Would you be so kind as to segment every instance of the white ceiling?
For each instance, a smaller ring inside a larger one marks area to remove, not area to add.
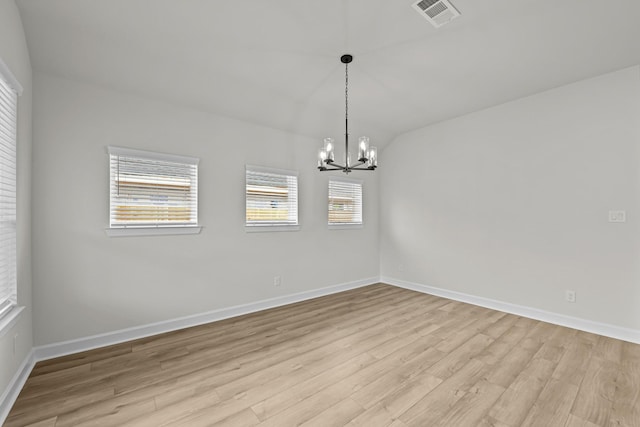
[[[435,29],[411,7],[412,0],[17,0],[25,27],[32,63],[35,69],[75,79],[315,137],[332,136],[341,141],[344,130],[344,68],[338,58],[346,52],[355,55],[349,69],[350,133],[355,137],[366,133],[375,145],[384,146],[397,135],[413,129],[572,82],[640,63],[640,0],[451,0],[463,15],[441,29]]]

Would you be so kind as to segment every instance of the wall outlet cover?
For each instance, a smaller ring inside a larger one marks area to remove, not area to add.
[[[626,222],[626,211],[622,210],[613,210],[608,212],[608,218],[609,222]]]

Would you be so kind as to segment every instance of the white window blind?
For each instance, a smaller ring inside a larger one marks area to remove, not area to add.
[[[328,212],[328,225],[363,225],[362,206],[362,183],[358,181],[330,179],[329,183]]]
[[[276,226],[293,227],[298,226],[298,195],[297,172],[246,165],[246,227]]]
[[[110,159],[110,228],[185,227],[198,226],[198,158],[172,155],[115,147],[108,147]]]
[[[18,94],[9,82],[12,82],[11,75],[7,76],[6,68],[2,62],[0,69],[0,318],[7,314],[17,302],[16,259],[16,156],[17,134],[17,100]]]

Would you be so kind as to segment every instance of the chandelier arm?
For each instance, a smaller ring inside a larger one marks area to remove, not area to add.
[[[350,168],[350,170],[369,171],[371,171],[375,170],[376,167],[372,166],[371,167],[359,168],[355,168],[357,167]]]
[[[343,169],[347,167],[334,162],[330,162],[332,163],[327,163],[327,166],[331,166],[336,168],[337,169]]]
[[[322,169],[318,168],[322,171],[334,171],[336,170],[343,171],[347,169],[344,167],[323,167]]]

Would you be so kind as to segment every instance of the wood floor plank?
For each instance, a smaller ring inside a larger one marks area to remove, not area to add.
[[[442,383],[441,379],[428,375],[419,375],[411,379],[394,388],[392,392],[388,394],[350,422],[348,426],[380,426],[393,425],[395,421],[399,421],[398,417],[414,405],[435,388]]]
[[[253,411],[248,408],[241,411],[215,423],[216,427],[249,427],[258,425],[260,422]],[[205,418],[200,418],[203,424],[198,424],[194,419],[190,420],[190,426],[197,427],[198,425],[207,426],[211,425],[210,420]]]
[[[339,427],[344,426],[364,411],[364,408],[350,398],[347,398],[334,405],[300,425],[302,427]]]
[[[580,418],[574,415],[570,415],[565,426],[566,427],[602,427],[601,425],[595,424],[588,421]]]
[[[494,419],[491,417],[487,415],[477,423],[477,425],[473,427],[516,427],[504,423]],[[546,426],[549,427],[551,426]]]
[[[449,353],[432,367],[429,369],[428,373],[444,380],[456,373],[464,366],[468,364],[471,359],[484,350],[494,341],[491,337],[481,334],[477,334]]]
[[[439,334],[439,331],[435,331],[434,334],[441,337],[443,340],[436,348],[444,353],[448,353],[456,349],[474,337],[481,333],[481,331],[496,321],[493,315],[490,311],[485,311],[480,314],[476,315],[470,312],[466,315],[470,316],[463,324],[457,325],[454,330],[449,331],[443,336]]]
[[[53,417],[53,418],[46,419],[38,422],[27,425],[27,427],[55,427],[56,421],[57,421],[57,417]]]
[[[495,322],[486,327],[482,332],[486,335],[490,336],[496,339],[502,335],[508,330],[512,328],[515,324],[518,321],[519,317],[511,314],[501,313],[503,312],[496,312],[503,315]]]
[[[399,388],[407,381],[414,377],[420,375],[438,361],[442,359],[444,354],[432,346],[428,349],[400,366],[387,368],[384,373],[372,382],[368,384],[351,394],[351,398],[360,404],[363,408],[368,408],[374,405],[379,401]]]
[[[497,420],[510,425],[521,425],[535,402],[550,378],[555,367],[553,362],[543,359],[534,358],[516,378],[509,386],[505,392],[489,412],[488,415]]]
[[[330,408],[347,399],[349,395],[350,387],[342,382],[338,383],[322,389],[307,398],[268,418],[259,425],[265,427],[278,427],[296,425],[303,423],[310,420]]]
[[[626,357],[622,357],[622,361],[616,382],[616,387],[609,424],[611,426],[627,426],[640,425],[640,358],[634,358],[631,354]],[[626,348],[630,348],[631,344],[625,343]]]
[[[454,426],[477,426],[497,400],[502,396],[505,391],[503,387],[491,383],[483,379],[474,386],[446,412],[442,418],[432,425],[445,427]]]
[[[521,423],[522,427],[534,427],[560,426],[564,425],[568,418],[574,401],[578,391],[578,386],[553,378],[551,378],[528,413],[525,419]]]
[[[64,383],[66,378],[71,377],[77,378],[83,374],[88,374],[90,371],[90,363],[85,363],[83,364],[57,370],[30,377],[30,381],[25,385],[22,391],[26,394],[31,395],[36,395],[36,393],[31,390],[36,390],[44,384],[47,388],[46,392],[49,392],[49,384],[54,383]]]
[[[67,411],[58,416],[56,427],[71,427],[85,425],[118,425],[121,420],[135,417],[155,411],[157,409],[152,395],[148,394],[144,396],[117,396],[110,399],[101,400],[91,404],[85,405],[73,410]]]
[[[551,378],[545,386],[538,398],[522,423],[523,426],[536,426],[543,427],[557,425],[564,425],[567,421],[589,361],[592,355],[589,349],[594,348],[584,340],[579,340],[575,338],[577,331],[563,328],[564,332],[554,335],[559,339],[566,339],[563,343],[557,344],[550,340],[554,348],[564,348],[564,352],[558,360]],[[541,355],[540,351],[534,358]],[[556,355],[551,360],[557,360]],[[548,355],[547,351],[541,353]]]
[[[568,344],[565,352],[559,361],[553,374],[553,378],[559,379],[565,382],[576,386],[580,386],[590,361],[593,356],[593,352],[594,344],[589,339],[585,339],[585,334],[578,333],[572,341]]]
[[[620,363],[623,349],[623,341],[607,337],[599,336],[597,343],[594,353],[594,357],[598,357],[603,359],[609,361],[616,363]]]
[[[539,350],[534,356],[534,358],[542,358],[557,363],[563,356],[568,346],[572,342],[572,338],[576,333],[578,331],[558,326],[550,328],[550,334],[547,339],[544,340],[543,344]]]
[[[114,396],[114,392],[113,388],[105,387],[97,387],[94,391],[77,394],[68,394],[60,395],[57,399],[44,402],[39,402],[38,398],[31,398],[23,400],[19,396],[5,423],[4,427],[22,426],[58,416],[70,411],[76,410],[97,401],[108,399]]]
[[[640,426],[640,345],[629,343],[388,285],[378,284],[276,308],[38,363],[32,372],[6,420],[4,427],[129,426],[133,427],[184,426],[357,426],[378,427],[443,426],[468,427]]]
[[[56,427],[70,426],[75,427],[117,427],[123,424],[127,420],[153,413],[157,408],[153,399],[138,401],[125,403],[117,406],[113,405],[110,411],[106,412],[102,412],[94,411],[93,408],[86,410],[77,410],[71,413],[67,412],[58,417],[58,421],[56,423]]]
[[[400,416],[399,419],[409,426],[429,426],[435,424],[445,417],[451,407],[459,400],[470,390],[472,386],[478,382],[486,370],[486,365],[483,363],[474,359],[471,359],[456,372],[445,380],[439,385]]]
[[[489,335],[495,340],[481,352],[473,357],[491,366],[495,365],[503,359],[509,352],[518,347],[519,342],[524,339],[529,331],[525,328],[514,325],[515,321],[515,316],[513,322],[508,322],[509,328],[505,329],[501,328],[502,334],[496,337]]]
[[[133,417],[128,420],[123,420],[120,425],[125,426],[153,427],[176,424],[182,422],[183,420],[198,414],[202,411],[207,411],[211,408],[218,408],[220,399],[215,390],[211,390],[192,397],[174,402],[158,409],[152,413],[139,416]],[[210,417],[214,421],[218,421],[226,418],[244,409],[243,405],[238,404],[234,405],[226,405],[217,412],[217,418]]]
[[[571,413],[580,419],[599,425],[606,426],[609,420],[615,396],[616,382],[619,371],[619,365],[614,362],[593,356],[591,359],[573,406]]]
[[[110,360],[114,357],[119,355],[132,353],[132,348],[131,343],[124,343],[101,348],[102,349],[87,351],[43,361],[37,363],[30,375],[33,377],[51,372],[54,372],[101,360]]]
[[[487,379],[494,384],[508,388],[512,383],[531,361],[542,346],[543,343],[541,337],[544,333],[545,326],[541,327],[537,323],[532,329],[528,330],[524,338],[518,341],[517,345],[514,345],[504,357],[496,362],[493,369],[489,372]]]

